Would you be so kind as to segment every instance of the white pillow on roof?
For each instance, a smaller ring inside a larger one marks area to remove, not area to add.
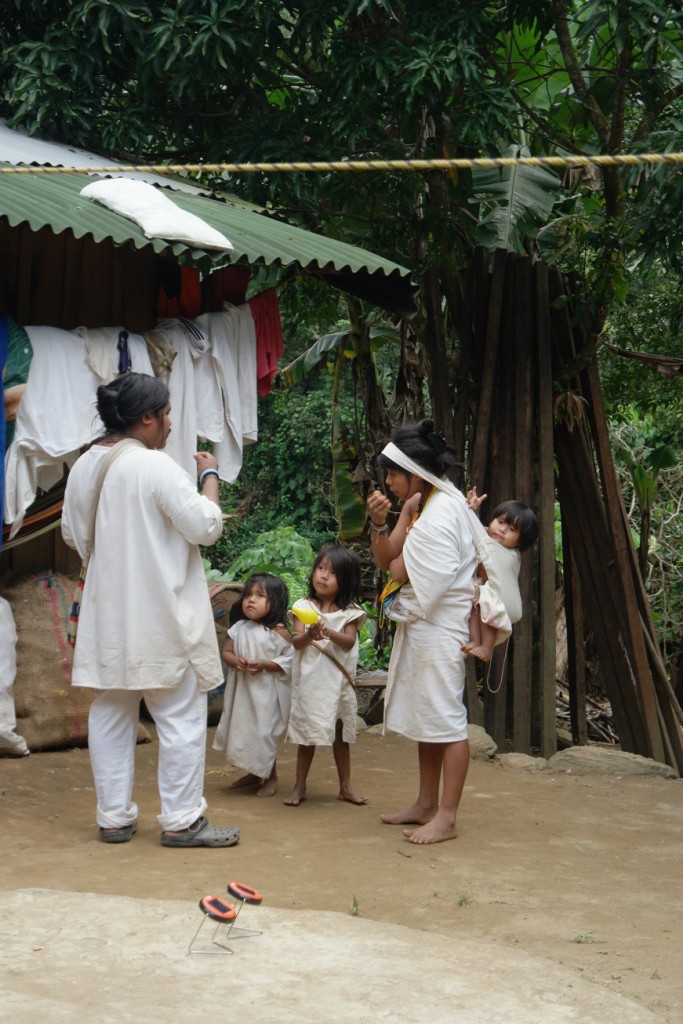
[[[233,249],[232,244],[222,233],[212,227],[201,218],[183,210],[154,186],[145,182],[120,177],[95,181],[85,186],[80,194],[102,204],[114,212],[134,221],[141,227],[146,237],[181,241],[199,249]]]

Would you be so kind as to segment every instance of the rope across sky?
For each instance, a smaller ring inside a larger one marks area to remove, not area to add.
[[[683,164],[683,153],[644,153],[637,154],[542,156],[389,160],[361,160],[229,163],[108,165],[79,167],[22,165],[0,167],[0,174],[49,174],[72,173],[86,174],[99,173],[209,174],[280,173],[326,173],[331,172],[354,173],[394,171],[398,172],[486,168],[537,167],[560,168],[595,165],[604,167]]]

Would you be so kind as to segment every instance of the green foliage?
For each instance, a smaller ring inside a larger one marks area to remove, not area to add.
[[[678,6],[655,0],[569,2],[555,5],[529,0],[500,5],[460,0],[432,0],[428,5],[387,0],[302,0],[293,7],[257,0],[174,0],[161,5],[149,0],[70,0],[61,4],[39,0],[8,0],[0,10],[3,61],[0,70],[0,111],[14,123],[102,151],[134,154],[145,160],[246,160],[465,155],[501,152],[515,139],[535,152],[587,153],[646,148],[668,150],[680,139],[683,18]],[[526,170],[487,181],[465,173],[446,176],[446,191],[433,189],[429,175],[359,175],[350,188],[348,176],[301,174],[223,178],[212,183],[273,206],[301,223],[420,266],[431,258],[457,260],[475,241],[471,204],[477,192],[502,184],[504,190],[480,237],[493,246],[503,237],[517,250],[548,214],[552,174]],[[592,177],[585,171],[568,173],[563,181],[564,215],[590,222],[592,230],[581,238],[598,254],[606,246],[605,224],[618,221],[617,246],[623,256],[639,245],[681,265],[683,229],[680,176],[665,169],[622,169]],[[597,277],[619,275],[620,260],[595,260]]]
[[[672,445],[664,444],[643,453],[640,459],[634,458],[627,449],[624,453],[624,460],[631,474],[635,493],[642,509],[649,509],[654,498],[657,479],[661,470],[673,468],[677,462],[677,457]]]
[[[240,556],[233,562],[228,571],[233,579],[239,579],[243,582],[251,573],[260,571],[278,574],[285,568],[292,570],[305,569],[310,573],[315,554],[309,541],[297,534],[293,527],[282,526],[255,536],[253,546],[241,552]]]
[[[388,668],[391,651],[391,644],[381,647],[378,644],[377,611],[374,602],[363,602],[367,617],[359,633],[359,665],[366,671],[384,670]]]
[[[637,267],[633,268],[631,288],[626,300],[612,309],[607,320],[604,336],[605,341],[626,351],[683,357],[683,294],[679,282],[673,274],[666,274],[662,264],[646,273]],[[611,348],[603,347],[600,351],[600,373],[605,404],[610,418],[618,422],[631,418],[633,405],[638,412],[655,414],[662,439],[680,443],[683,402],[679,375],[664,376],[641,362],[615,353]]]
[[[520,166],[490,169],[478,168],[472,171],[474,193],[471,202],[479,204],[480,208],[476,236],[477,243],[491,249],[504,249],[522,254],[528,250],[530,239],[534,239],[539,228],[546,224],[553,208],[560,184],[560,178],[555,172],[544,168]],[[512,157],[529,155],[529,148],[513,146],[508,148],[502,155]]]
[[[646,555],[643,574],[653,616],[658,628],[665,658],[675,658],[683,645],[683,453],[679,438],[676,446],[663,441],[661,427],[656,413],[643,413],[635,404],[621,409],[620,421],[611,426],[617,472],[636,544],[642,544],[641,532],[645,523]]]
[[[307,595],[309,578],[315,556],[313,548],[308,540],[300,535],[291,527],[282,526],[270,531],[260,534],[254,538],[252,546],[243,550],[228,569],[223,578],[243,582],[254,572],[269,572],[280,577],[287,585],[291,604],[296,600]],[[211,578],[207,572],[207,578]]]
[[[332,412],[332,431],[331,448],[333,467],[332,477],[335,505],[336,520],[339,525],[340,537],[342,541],[355,539],[363,533],[367,519],[365,503],[353,486],[351,459],[353,455],[349,448],[343,426],[340,405],[335,402]]]
[[[352,358],[353,337],[350,327],[321,336],[304,352],[280,371],[283,382],[288,388],[304,381],[330,356],[338,353],[347,354]],[[392,325],[384,323],[372,326],[369,330],[369,338],[376,351],[388,342],[399,344],[400,340],[398,333]]]
[[[330,396],[328,382],[321,380],[318,388],[311,385],[294,399],[290,393],[277,391],[259,402],[259,441],[244,449],[241,475],[229,491],[223,506],[228,516],[222,536],[211,551],[211,558],[215,565],[224,570],[233,563],[243,549],[250,546],[254,536],[281,526],[291,527],[307,539],[316,550],[326,541],[334,538],[337,532],[330,484],[332,465],[329,443]]]

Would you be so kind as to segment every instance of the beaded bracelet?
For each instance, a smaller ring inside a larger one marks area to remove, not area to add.
[[[208,476],[212,475],[219,479],[219,474],[216,468],[208,468],[201,472],[199,479],[199,485],[203,487],[205,480]]]
[[[389,528],[386,522],[379,526],[370,519],[369,527],[370,531],[379,535],[385,535],[389,533]]]

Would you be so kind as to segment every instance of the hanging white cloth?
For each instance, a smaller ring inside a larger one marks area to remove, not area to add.
[[[127,347],[132,369],[136,372],[154,375],[146,344],[142,336],[128,332],[123,326],[114,327],[90,328],[81,326],[74,331],[84,339],[86,353],[86,361],[101,383],[108,383],[119,374],[119,344],[123,334],[123,342]]]
[[[195,390],[197,401],[199,434],[214,442],[214,454],[218,460],[220,477],[233,483],[241,469],[244,442],[255,440],[257,435],[256,366],[256,346],[255,327],[248,306],[228,307],[222,312],[208,313],[197,318],[196,322],[210,342],[210,358],[222,403],[222,432],[219,438],[215,423],[215,391],[206,377],[207,367],[200,367],[195,379]],[[201,379],[206,390],[200,401],[197,392]]]
[[[83,447],[105,432],[96,409],[96,389],[103,380],[90,366],[82,328],[73,332],[47,326],[27,326],[26,331],[32,344],[33,354],[25,390],[17,410],[14,439],[5,455],[5,499],[4,520],[12,525],[10,537],[15,536],[22,524],[26,510],[34,501],[38,490],[47,490],[61,480],[65,467],[70,468]],[[146,346],[141,336],[130,334],[128,340],[133,371],[144,373],[152,373]],[[97,350],[96,365],[101,368],[104,364],[102,354],[120,328],[86,329]]]
[[[193,454],[197,451],[197,437],[202,433],[198,428],[198,412],[196,378],[196,370],[209,353],[209,339],[195,322],[178,319],[168,319],[158,322],[154,329],[174,348],[177,354],[167,381],[170,395],[172,427],[164,451],[194,478],[196,477],[196,465]],[[214,374],[214,380],[209,379],[207,386],[202,389],[204,397],[208,397],[208,404],[218,408],[222,416],[222,404],[216,404],[220,398]]]

